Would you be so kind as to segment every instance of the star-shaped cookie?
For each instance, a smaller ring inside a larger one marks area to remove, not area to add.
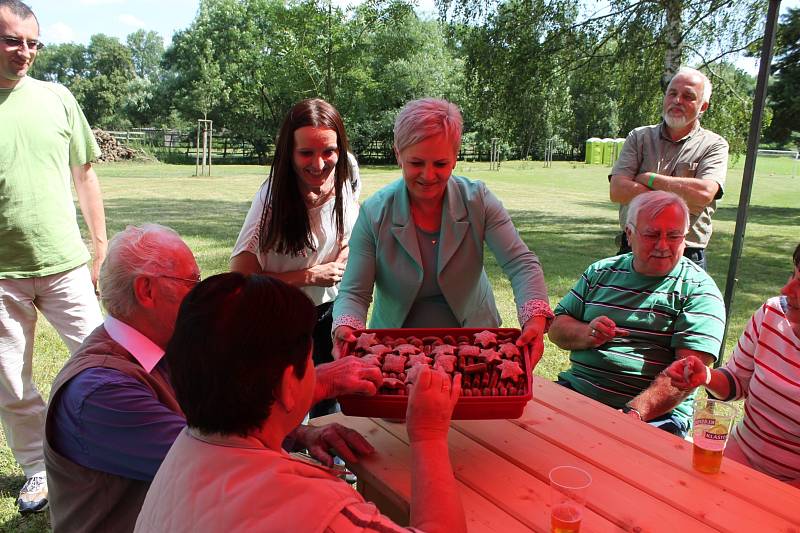
[[[420,352],[420,349],[416,346],[412,344],[406,344],[400,344],[394,347],[394,350],[397,354],[402,355],[415,354]]]
[[[360,348],[365,350],[370,347],[378,343],[376,338],[378,334],[372,333],[363,333],[356,339],[356,349]]]
[[[458,347],[458,356],[463,357],[472,357],[479,356],[481,349],[477,346],[465,344]]]
[[[402,355],[387,354],[384,359],[383,368],[382,366],[384,372],[389,372],[400,373],[404,372],[405,368],[405,363],[408,358]]]
[[[431,351],[431,355],[442,354],[450,355],[454,355],[455,351],[455,347],[449,344],[442,344],[434,347]]]
[[[408,366],[413,366],[421,364],[427,365],[434,361],[423,353],[418,353],[416,354],[410,354],[408,362]]]
[[[476,344],[480,344],[484,348],[494,345],[497,341],[496,336],[494,333],[484,330],[474,335]]]
[[[440,354],[436,356],[434,366],[435,369],[440,369],[448,373],[452,373],[454,370],[457,357],[453,355]]]
[[[515,356],[519,356],[520,352],[517,346],[511,342],[507,342],[500,345],[498,349],[506,358],[511,358]]]
[[[386,353],[392,352],[391,348],[383,344],[377,344],[367,348],[367,352],[373,354],[378,355],[382,355]]]
[[[487,363],[498,362],[502,360],[501,353],[493,349],[485,349],[480,351],[479,357],[483,359]]]
[[[496,367],[501,370],[501,379],[510,379],[517,383],[519,375],[523,374],[523,371],[519,364],[519,363],[509,360],[504,360]]]

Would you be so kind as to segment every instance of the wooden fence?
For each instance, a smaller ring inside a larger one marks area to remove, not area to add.
[[[157,155],[166,153],[177,156],[182,156],[193,161],[198,151],[196,144],[196,130],[187,130],[144,128],[140,128],[124,131],[107,131],[120,143],[152,149]],[[220,132],[214,132],[213,143],[211,154],[215,161],[238,160],[248,160],[256,158],[255,151],[250,143],[242,139],[238,138],[229,131],[224,130]]]
[[[194,162],[197,153],[196,138],[196,130],[159,129],[155,128],[139,128],[123,131],[108,131],[121,143],[151,149],[159,159],[176,161],[183,160]],[[212,155],[215,162],[251,162],[257,159],[257,155],[251,144],[227,130],[214,131]],[[352,148],[361,164],[394,164],[396,161],[390,141],[375,140],[363,145],[354,144]],[[488,143],[464,143],[459,153],[459,161],[490,161],[490,149]],[[564,141],[560,140],[552,145],[553,151],[550,157],[557,160],[583,159],[582,147],[575,147]],[[543,160],[545,156],[546,139],[531,144],[528,158]],[[501,150],[500,160],[520,159],[526,156],[513,149]],[[273,153],[272,146],[267,153]]]

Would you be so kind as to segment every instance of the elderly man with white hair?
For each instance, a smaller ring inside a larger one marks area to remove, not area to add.
[[[563,349],[570,350],[570,368],[559,374],[558,383],[674,434],[685,436],[691,421],[693,394],[673,387],[669,378],[661,373],[675,360],[694,355],[706,364],[713,362],[720,349],[725,319],[723,299],[715,283],[707,273],[683,255],[688,227],[689,212],[685,202],[674,193],[652,191],[636,197],[630,204],[625,230],[633,252],[600,260],[589,266],[577,282],[556,307],[554,319],[549,331],[550,340]]]
[[[670,81],[663,100],[663,121],[659,124],[637,128],[630,132],[610,175],[610,199],[620,205],[619,218],[623,232],[620,236],[620,254],[631,251],[624,231],[628,206],[635,197],[651,190],[669,191],[679,195],[687,203],[690,213],[690,227],[683,254],[707,270],[707,263],[705,251],[712,233],[711,217],[716,209],[716,201],[722,197],[728,162],[728,143],[720,136],[700,126],[700,119],[709,106],[712,87],[708,78],[702,72],[683,66]]]
[[[186,422],[166,370],[163,352],[173,333],[179,308],[185,296],[200,282],[200,271],[191,250],[172,229],[149,223],[140,227],[130,226],[110,240],[107,258],[100,272],[101,299],[108,313],[104,323],[95,329],[63,367],[53,383],[46,421],[44,449],[50,495],[51,521],[54,531],[132,531],[147,491],[161,463]],[[380,371],[355,358],[348,358],[317,367],[317,382],[312,402],[343,393],[374,394],[382,380]],[[330,449],[349,461],[373,450],[357,432],[334,424],[320,428],[301,426],[290,434],[291,440],[330,465]]]

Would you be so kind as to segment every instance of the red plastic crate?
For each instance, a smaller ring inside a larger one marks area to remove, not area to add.
[[[477,397],[461,396],[454,408],[452,419],[456,420],[475,419],[515,419],[521,416],[525,406],[532,399],[530,361],[529,351],[527,346],[522,349],[522,365],[526,378],[526,391],[524,395],[508,396],[483,396]],[[343,414],[351,416],[376,417],[394,419],[405,419],[408,397],[378,394],[374,396],[346,395],[338,397]],[[457,337],[462,335],[471,336],[482,331],[498,332],[516,339],[520,334],[520,330],[515,328],[411,328],[407,329],[368,329],[356,331],[356,337],[361,333],[377,333],[379,338],[386,336],[396,337],[418,337],[451,335]],[[349,346],[344,355],[349,355]]]

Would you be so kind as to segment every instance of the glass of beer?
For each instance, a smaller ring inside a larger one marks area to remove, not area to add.
[[[592,480],[590,474],[579,468],[571,466],[559,466],[551,470],[549,474],[551,499],[551,533],[576,533],[580,531],[580,525],[585,506],[586,494]]]
[[[693,444],[693,456],[692,463],[694,468],[701,472],[713,474],[719,472],[721,465],[724,450],[733,422],[736,417],[737,410],[736,406],[724,401],[712,399],[697,399],[694,403]]]

